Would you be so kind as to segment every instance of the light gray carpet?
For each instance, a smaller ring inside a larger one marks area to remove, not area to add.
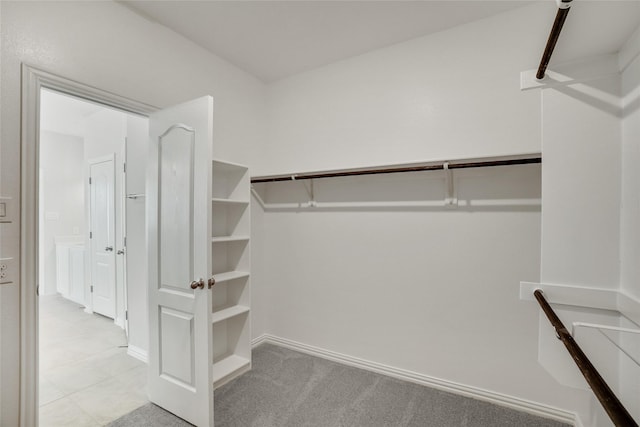
[[[216,427],[343,427],[351,426],[374,427],[390,426],[479,427],[561,427],[565,424],[509,409],[406,382],[314,357],[273,345],[264,344],[253,350],[253,370],[215,391],[214,410]],[[182,427],[191,425],[152,404],[148,404],[111,423],[108,427]]]

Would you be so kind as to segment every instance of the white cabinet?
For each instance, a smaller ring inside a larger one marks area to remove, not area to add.
[[[215,280],[212,290],[213,356],[213,368],[214,386],[218,387],[250,369],[251,365],[250,298],[250,180],[248,168],[244,166],[213,159],[212,168],[212,258],[212,274]]]
[[[63,242],[58,241],[56,244],[56,290],[65,298],[73,301],[81,305],[85,305],[84,290],[85,249],[83,243]]]

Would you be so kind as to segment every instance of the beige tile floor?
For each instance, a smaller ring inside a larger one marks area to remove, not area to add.
[[[40,297],[40,418],[39,427],[56,427],[60,426],[87,427],[103,426],[125,414],[148,402],[146,395],[147,365],[126,354],[126,339],[124,330],[114,325],[113,320],[101,316],[86,314],[82,307],[57,295]]]

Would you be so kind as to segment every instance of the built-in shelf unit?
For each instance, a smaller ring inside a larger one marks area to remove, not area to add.
[[[212,274],[215,280],[212,290],[213,356],[213,367],[214,387],[218,387],[250,369],[251,365],[250,298],[250,180],[248,167],[219,160],[213,160],[212,207]]]

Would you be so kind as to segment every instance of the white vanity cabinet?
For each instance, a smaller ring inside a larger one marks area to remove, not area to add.
[[[56,241],[56,290],[65,298],[82,305],[85,305],[84,280],[85,258],[85,251],[84,244],[80,242],[72,242],[61,240],[63,241]]]

